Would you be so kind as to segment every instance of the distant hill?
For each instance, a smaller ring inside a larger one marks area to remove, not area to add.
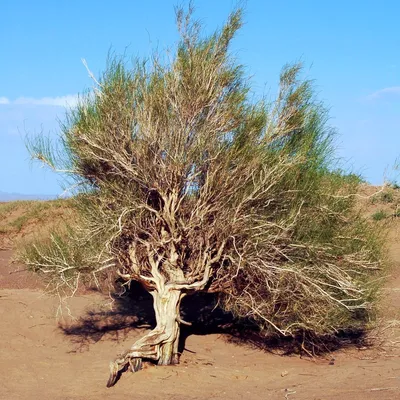
[[[58,198],[58,196],[56,195],[52,195],[30,194],[30,195],[15,193],[8,193],[0,191],[0,202],[4,202],[20,200],[50,200]]]
[[[37,239],[40,237],[46,238],[51,230],[58,228],[64,229],[66,225],[72,221],[76,222],[79,218],[69,199],[44,200],[29,200],[19,197],[19,201],[14,201],[0,202],[0,250],[11,249],[16,242],[23,238],[29,240],[34,237]],[[1,270],[0,272],[0,282],[2,281]],[[32,197],[47,197],[45,196],[36,196],[32,195]],[[0,254],[0,265],[2,260]],[[19,194],[11,194],[18,196]]]

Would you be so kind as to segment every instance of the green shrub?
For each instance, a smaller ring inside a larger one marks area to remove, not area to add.
[[[142,358],[156,360],[163,366],[174,362],[173,351],[178,343],[180,298],[200,291],[218,293],[220,304],[240,318],[250,319],[265,334],[299,338],[312,344],[315,338],[330,338],[340,332],[358,331],[365,328],[373,317],[380,274],[384,263],[380,230],[360,215],[355,199],[362,179],[337,168],[333,152],[334,131],[329,127],[327,110],[316,97],[312,81],[301,79],[302,65],[285,65],[280,76],[278,96],[272,104],[254,101],[244,69],[229,53],[229,44],[242,24],[240,11],[234,12],[222,29],[205,38],[199,32],[200,24],[180,10],[177,17],[181,37],[175,52],[165,63],[154,57],[152,65],[138,61],[130,68],[119,58],[110,59],[94,93],[83,97],[62,126],[60,146],[52,151],[49,142],[40,137],[29,144],[32,155],[52,168],[67,171],[84,193],[74,198],[81,215],[81,224],[69,233],[68,241],[54,234],[45,246],[32,245],[25,253],[25,262],[68,287],[80,277],[108,268],[128,285],[133,280],[140,282],[153,296],[158,327],[133,345],[134,352],[127,352],[111,364],[109,386],[116,382],[120,370],[140,368]]]
[[[383,210],[379,210],[372,215],[372,219],[375,221],[379,221],[384,219],[388,217],[388,213]]]

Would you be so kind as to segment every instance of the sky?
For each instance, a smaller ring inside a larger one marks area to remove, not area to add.
[[[246,0],[245,4],[244,25],[232,45],[232,51],[251,77],[252,90],[256,96],[276,94],[279,72],[284,64],[301,60],[304,65],[304,77],[315,80],[318,96],[330,110],[330,125],[337,130],[336,153],[346,168],[360,174],[370,183],[381,184],[386,180],[398,179],[399,171],[392,170],[400,153],[400,31],[399,26],[400,4],[398,0],[313,1],[309,0]],[[173,47],[178,38],[175,25],[174,7],[187,1],[153,0],[78,1],[74,0],[0,0],[0,191],[27,194],[60,194],[63,190],[62,180],[56,174],[31,161],[25,146],[25,135],[40,134],[55,135],[68,107],[73,107],[78,94],[92,87],[93,83],[81,59],[85,59],[91,71],[98,76],[104,68],[108,51],[112,49],[117,54],[148,57],[155,48],[159,51]],[[210,33],[222,25],[237,3],[231,0],[198,0],[193,2],[196,8],[195,17],[203,23],[205,32]]]

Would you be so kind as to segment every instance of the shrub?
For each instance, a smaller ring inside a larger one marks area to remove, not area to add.
[[[378,221],[382,220],[386,218],[387,218],[388,215],[384,210],[380,210],[376,212],[372,215],[373,220]]]
[[[24,259],[36,269],[59,278],[67,285],[87,274],[94,274],[108,268],[128,283],[134,279],[153,295],[157,326],[112,363],[108,387],[114,384],[119,373],[128,366],[135,371],[141,368],[143,359],[155,360],[162,365],[178,362],[178,345],[180,325],[185,323],[180,316],[180,303],[183,297],[200,291],[219,293],[221,306],[238,316],[250,318],[263,332],[285,336],[320,337],[363,327],[370,321],[376,290],[376,279],[381,263],[381,246],[376,228],[372,228],[355,210],[355,198],[360,180],[357,176],[343,174],[334,164],[332,141],[334,132],[327,126],[328,112],[315,97],[312,82],[301,79],[301,64],[286,66],[281,73],[279,94],[273,104],[251,101],[250,88],[242,68],[229,53],[230,42],[242,24],[240,10],[233,13],[222,29],[205,38],[201,36],[199,23],[180,10],[177,17],[181,38],[170,63],[155,57],[150,65],[137,61],[130,70],[121,59],[111,59],[94,92],[83,97],[62,126],[60,146],[54,156],[46,140],[31,141],[30,148],[33,156],[55,169],[65,170],[82,190],[75,202],[82,214],[82,224],[76,237],[66,243],[55,237],[43,251],[33,246]],[[77,259],[74,249],[87,246],[88,256]],[[91,249],[98,249],[97,258],[89,255]]]

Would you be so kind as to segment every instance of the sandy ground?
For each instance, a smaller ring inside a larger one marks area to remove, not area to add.
[[[12,251],[0,251],[0,399],[15,400],[35,399],[48,400],[135,399],[300,399],[400,399],[400,331],[398,306],[400,302],[400,244],[397,238],[397,230],[392,230],[390,254],[395,265],[384,294],[382,315],[384,319],[379,345],[372,348],[340,350],[313,361],[299,356],[281,356],[230,342],[228,336],[223,334],[191,335],[187,337],[180,365],[172,367],[149,366],[138,373],[124,373],[114,388],[107,389],[105,385],[108,378],[108,362],[131,345],[135,338],[142,334],[145,328],[132,328],[135,321],[133,317],[123,313],[107,313],[107,318],[98,318],[106,312],[100,305],[106,300],[96,293],[87,293],[71,300],[70,305],[73,315],[82,318],[74,322],[75,330],[61,330],[55,317],[59,299],[42,294],[40,281],[17,265],[10,263]],[[71,327],[71,319],[66,315],[62,323],[64,327]]]

